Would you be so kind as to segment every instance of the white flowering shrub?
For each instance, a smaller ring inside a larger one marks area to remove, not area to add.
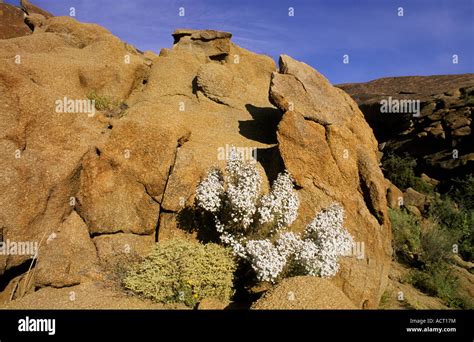
[[[352,249],[353,238],[343,226],[344,208],[338,204],[334,204],[317,214],[313,221],[308,225],[302,235],[284,230],[296,220],[299,206],[299,199],[290,174],[286,171],[278,175],[268,194],[261,195],[261,184],[262,180],[254,163],[244,161],[234,148],[232,149],[224,174],[218,169],[211,170],[198,186],[196,193],[196,202],[198,206],[213,215],[217,232],[223,244],[232,248],[234,254],[249,263],[259,281],[275,282],[284,274],[301,274],[324,277],[334,276],[339,268],[339,257],[346,255]]]
[[[201,207],[207,211],[214,213],[220,209],[221,205],[221,198],[224,191],[224,183],[222,173],[219,169],[214,169],[210,171],[205,179],[203,179],[197,188],[196,193],[196,197],[198,202]]]
[[[273,223],[276,230],[279,230],[292,224],[297,219],[297,212],[299,205],[299,201],[297,193],[294,191],[291,176],[286,172],[279,174],[272,186],[271,192],[267,195],[263,196],[260,201],[260,205],[258,209],[259,216],[259,222],[262,224],[269,223]]]
[[[242,227],[244,231],[248,229],[250,225],[254,222],[254,217],[257,210],[256,203],[260,194],[262,180],[258,171],[254,164],[250,162],[244,162],[241,155],[234,149],[231,149],[230,158],[226,167],[226,182],[225,197],[226,213],[230,215],[229,219],[232,222],[233,226]]]
[[[280,275],[277,270],[281,271],[286,268],[289,274],[307,275],[325,277],[325,278],[334,276],[339,271],[339,258],[348,255],[352,250],[354,242],[352,237],[347,230],[343,227],[344,215],[344,208],[338,204],[333,204],[329,208],[325,209],[318,213],[313,221],[307,225],[302,236],[292,232],[282,232],[276,241],[275,246],[275,250],[284,261],[284,265],[280,266],[282,260],[276,257],[266,258],[266,264],[259,263],[257,268],[252,262],[252,267],[257,273],[258,280],[275,281]],[[247,250],[251,261],[259,259],[252,254],[260,251],[253,249]],[[271,274],[266,270],[274,270]]]
[[[248,241],[245,247],[246,255],[246,259],[249,261],[259,280],[266,281],[273,281],[279,276],[286,264],[286,259],[269,239],[264,240],[252,240]]]
[[[299,201],[297,194],[294,190],[291,176],[286,172],[279,174],[269,194],[261,195],[262,179],[254,162],[243,160],[243,156],[233,147],[230,151],[224,175],[219,169],[212,169],[204,179],[199,184],[196,191],[196,202],[199,207],[213,214],[217,229],[224,239],[231,239],[224,232],[237,236],[250,236],[261,233],[262,227],[269,227],[270,234],[274,234],[293,223],[297,216]]]
[[[307,274],[311,275],[315,275],[323,277],[330,277],[335,275],[339,268],[338,260],[340,256],[348,255],[351,251],[354,243],[353,238],[343,226],[344,216],[344,209],[339,204],[334,204],[317,214],[313,221],[307,226],[304,233],[305,241],[309,241],[315,245],[318,250],[318,257],[311,258],[312,262],[306,261],[301,264],[305,269]],[[309,249],[308,253],[312,253],[314,247],[306,247]],[[307,258],[307,255],[301,255],[300,258]]]
[[[292,256],[296,256],[297,251],[302,250],[304,244],[299,235],[293,232],[285,232],[280,234],[279,238],[276,243],[276,246],[280,254],[287,259]]]

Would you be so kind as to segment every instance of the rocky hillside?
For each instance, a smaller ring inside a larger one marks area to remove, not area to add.
[[[377,141],[358,106],[346,93],[335,87],[310,66],[283,55],[278,69],[271,58],[248,51],[232,43],[230,33],[181,29],[173,33],[174,46],[160,50],[159,54],[141,51],[122,41],[100,26],[80,23],[70,17],[53,17],[28,8],[24,0],[24,11],[3,4],[1,14],[13,22],[10,26],[1,25],[0,56],[1,159],[0,238],[5,242],[31,241],[39,243],[39,257],[33,264],[29,255],[0,255],[0,289],[4,303],[18,308],[35,306],[35,298],[42,298],[37,305],[67,290],[83,293],[85,288],[100,291],[110,271],[124,263],[124,254],[144,256],[157,241],[188,234],[179,214],[193,205],[196,186],[212,165],[225,165],[218,152],[229,146],[256,149],[259,169],[269,185],[277,173],[286,169],[293,175],[301,201],[300,213],[294,229],[301,230],[319,210],[335,202],[342,203],[346,212],[345,225],[356,241],[364,245],[364,256],[344,258],[337,276],[318,285],[314,279],[308,279],[310,295],[321,296],[320,287],[334,289],[323,296],[337,296],[323,301],[327,307],[376,308],[386,286],[391,256],[391,234],[386,202],[386,183],[379,166]],[[80,107],[83,100],[95,100],[95,108]],[[65,307],[64,301],[51,301],[49,306]],[[24,12],[29,29],[25,28],[20,19]],[[294,282],[299,288],[306,280],[302,278]],[[263,301],[258,307],[268,307]]]
[[[394,183],[389,185],[387,196],[392,227],[394,255],[395,259],[389,275],[389,284],[380,307],[437,308],[442,307],[472,309],[473,288],[474,198],[474,140],[472,115],[474,104],[474,74],[437,76],[385,78],[362,84],[346,84],[338,86],[347,92],[356,100],[378,139],[384,174]],[[396,300],[396,293],[402,293],[404,301]]]
[[[373,130],[383,152],[393,152],[401,156],[407,154],[416,159],[418,163],[419,172],[423,172],[439,180],[448,180],[454,177],[461,177],[474,171],[474,141],[472,116],[474,105],[474,74],[431,76],[424,77],[418,76],[383,78],[366,83],[352,84],[344,84],[338,86],[352,96],[359,106]],[[390,98],[394,101],[419,101],[420,106],[419,117],[415,116],[411,113],[385,113],[381,111],[383,102]]]

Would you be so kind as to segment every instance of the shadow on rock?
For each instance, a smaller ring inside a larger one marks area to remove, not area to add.
[[[191,207],[186,207],[180,211],[177,215],[177,227],[182,230],[188,233],[192,234],[196,234],[198,240],[203,243],[211,243],[209,242],[218,243],[219,241],[219,237],[215,229],[215,225],[213,217],[210,213],[206,212],[195,205]]]
[[[278,109],[270,107],[257,107],[247,103],[246,108],[254,120],[243,121],[239,121],[239,133],[243,136],[247,138],[261,143],[272,144],[277,143],[276,131],[279,123],[282,117],[282,112]]]

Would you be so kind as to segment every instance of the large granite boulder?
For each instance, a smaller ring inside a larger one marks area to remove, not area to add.
[[[333,280],[359,308],[376,306],[383,291],[391,256],[391,233],[385,196],[387,187],[377,159],[377,143],[369,126],[355,103],[348,95],[331,85],[323,76],[306,64],[295,60],[287,56],[280,56],[280,71],[273,74],[270,92],[271,99],[284,113],[277,132],[280,153],[285,166],[293,176],[300,189],[301,207],[296,227],[304,227],[318,211],[334,202],[342,204],[346,212],[345,225],[358,244],[364,245],[365,251],[361,258],[345,258],[339,273]],[[302,96],[294,93],[296,79],[306,94]],[[292,107],[287,105],[293,103]]]

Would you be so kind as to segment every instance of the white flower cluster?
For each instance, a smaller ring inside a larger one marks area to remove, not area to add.
[[[339,269],[339,265],[338,260],[340,256],[344,256],[349,254],[353,246],[354,242],[352,237],[347,230],[343,227],[344,215],[344,209],[338,204],[333,204],[328,208],[320,212],[310,224],[305,228],[305,241],[312,241],[319,250],[318,258],[314,259],[314,263],[304,263],[307,267],[307,273],[310,275],[317,275],[323,277],[330,277],[335,275]]]
[[[279,237],[276,244],[277,248],[279,252],[283,257],[288,258],[295,255],[299,251],[303,248],[303,241],[297,233],[291,232],[283,232]]]
[[[260,197],[261,179],[254,163],[244,162],[234,148],[227,163],[225,176],[217,169],[211,170],[207,176],[199,185],[196,192],[197,205],[213,214],[221,242],[231,247],[235,255],[249,262],[259,280],[274,282],[279,278],[284,270],[291,270],[297,273],[325,277],[330,277],[336,274],[339,268],[338,260],[352,248],[353,242],[352,236],[343,228],[344,210],[339,204],[335,204],[317,214],[313,221],[307,226],[302,236],[283,230],[296,220],[299,206],[299,198],[293,187],[291,176],[286,172],[279,174],[269,194]],[[268,223],[272,226],[265,239],[249,239],[249,233]]]
[[[241,223],[246,230],[254,221],[254,216],[257,210],[256,205],[257,200],[260,194],[262,180],[258,171],[254,163],[248,162],[244,162],[242,156],[232,147],[226,169],[226,182],[227,186],[226,193],[226,197],[231,220],[235,223]]]
[[[223,177],[221,171],[217,169],[212,169],[208,174],[206,178],[201,181],[196,190],[196,199],[200,206],[207,211],[214,213],[218,211],[222,204],[222,196],[224,192],[224,186]]]
[[[218,169],[211,170],[198,186],[196,193],[196,202],[198,206],[209,212],[213,213],[217,224],[225,231],[232,233],[249,233],[258,229],[259,225],[266,224],[273,226],[272,232],[275,233],[279,230],[290,225],[296,218],[299,205],[298,194],[294,191],[291,176],[286,172],[279,174],[268,195],[261,196],[261,189],[262,179],[254,162],[245,160],[237,149],[231,148],[225,171],[225,175]]]
[[[245,250],[247,255],[246,260],[249,261],[259,280],[262,281],[268,281],[272,282],[279,276],[286,264],[287,260],[279,251],[275,246],[275,245],[268,240],[251,240],[246,243]]]
[[[270,222],[274,223],[277,230],[290,226],[297,219],[299,204],[299,199],[297,193],[294,191],[292,179],[288,172],[280,173],[272,186],[272,188],[269,194],[262,196],[258,210],[260,216],[259,223],[264,224]]]
[[[260,261],[258,265],[251,262],[255,260],[259,260],[259,258],[252,254],[260,251],[255,249],[247,250],[252,266],[260,280],[274,281],[279,275],[278,270],[283,270],[285,266],[296,274],[300,274],[324,277],[332,277],[339,271],[339,258],[348,254],[353,245],[353,238],[343,226],[344,216],[344,208],[338,204],[334,204],[316,215],[315,219],[306,227],[302,238],[298,235],[292,232],[283,232],[276,242],[275,250],[281,258],[274,257],[266,259],[266,264]],[[282,259],[284,262],[283,266],[281,266]],[[274,271],[270,274],[268,270]]]

